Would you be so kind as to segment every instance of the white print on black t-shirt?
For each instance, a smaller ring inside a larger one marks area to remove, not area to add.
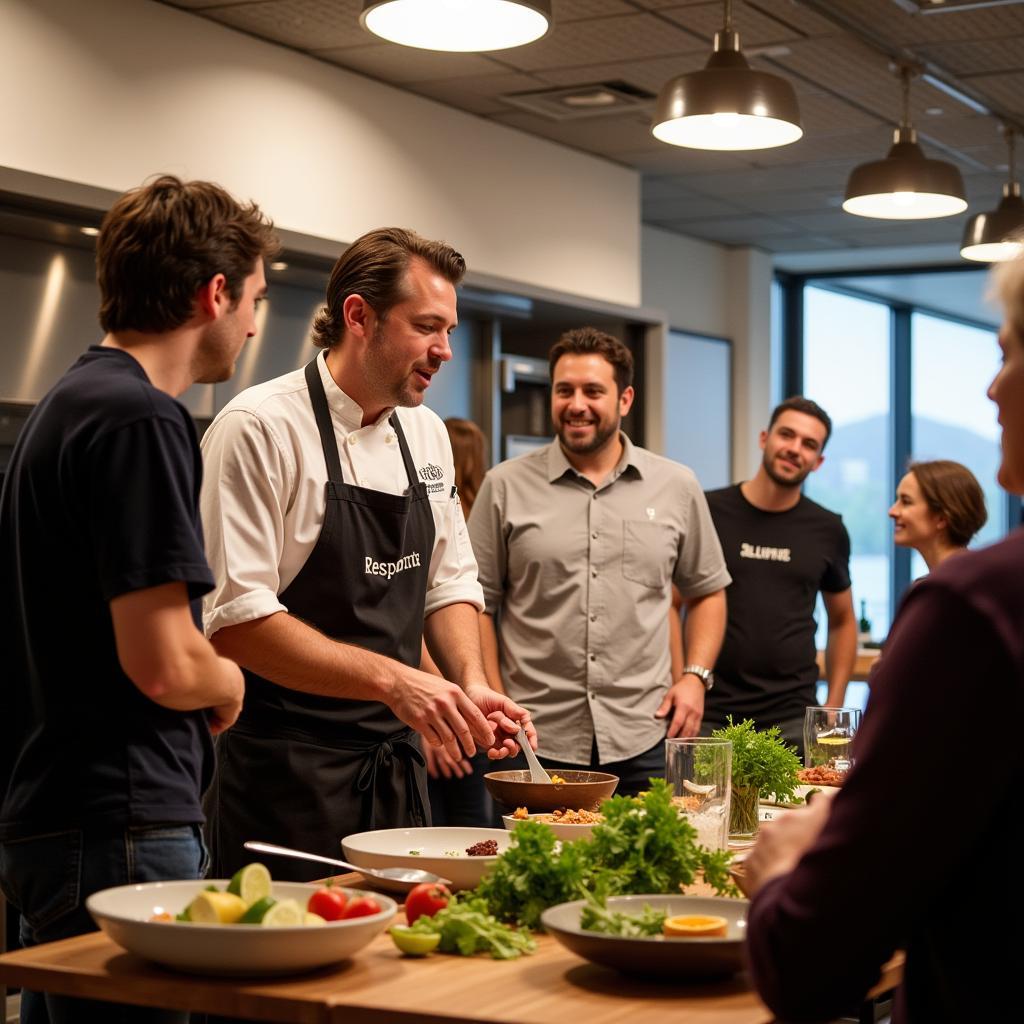
[[[415,552],[405,556],[396,562],[381,562],[373,560],[369,555],[365,557],[365,574],[384,576],[390,579],[393,575],[414,567],[420,567],[421,563],[419,552]]]
[[[740,546],[740,557],[749,559],[791,562],[791,548],[778,548],[751,544],[743,541]]]

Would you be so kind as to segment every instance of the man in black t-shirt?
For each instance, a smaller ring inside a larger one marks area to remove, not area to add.
[[[227,380],[243,343],[255,333],[255,308],[265,291],[263,258],[275,249],[269,224],[255,206],[242,207],[217,186],[163,177],[118,199],[104,218],[96,247],[104,336],[62,376],[29,417],[14,448],[0,500],[0,645],[6,661],[0,715],[0,888],[20,914],[20,939],[27,946],[93,930],[85,897],[111,885],[202,876],[205,869],[200,796],[212,773],[212,734],[228,729],[240,711],[244,684],[237,664],[218,655],[201,632],[199,598],[214,585],[204,554],[198,507],[202,468],[194,425],[177,398],[191,383]],[[100,1009],[97,1004],[27,992],[22,995],[22,1021],[143,1020],[153,1011]]]
[[[805,708],[816,704],[817,669],[814,610],[817,594],[821,592],[829,622],[826,662],[829,706],[841,706],[856,654],[856,626],[849,573],[850,541],[841,518],[801,494],[802,481],[822,464],[824,448],[831,431],[831,420],[818,404],[801,397],[787,399],[773,411],[768,428],[759,435],[763,461],[753,480],[707,493],[709,508],[721,541],[732,582],[727,590],[728,618],[725,642],[716,664],[714,685],[706,698],[702,734],[723,725],[730,714],[735,722],[751,717],[760,729],[778,724],[786,741],[803,753],[802,728]]]

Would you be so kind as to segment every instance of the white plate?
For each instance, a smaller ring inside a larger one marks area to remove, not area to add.
[[[425,827],[417,828],[378,830],[350,835],[342,840],[345,859],[360,867],[376,868],[393,867],[419,868],[449,879],[455,889],[473,889],[496,862],[497,856],[470,856],[465,852],[468,847],[485,840],[496,840],[499,854],[510,846],[510,834],[502,829],[462,827]]]
[[[379,914],[315,926],[275,928],[240,924],[228,925],[181,922],[152,922],[151,915],[164,911],[174,914],[180,913],[205,886],[212,884],[223,890],[228,880],[190,880],[129,885],[103,890],[88,897],[85,905],[103,932],[129,952],[180,970],[211,975],[258,975],[296,973],[348,959],[387,927],[396,913],[397,903],[385,895],[371,894],[383,910]],[[305,883],[273,882],[272,894],[276,899],[294,898],[304,907],[317,886]]]
[[[572,841],[591,838],[595,824],[577,824],[557,823],[543,820],[551,815],[546,812],[529,814],[529,820],[539,820],[550,828],[556,837],[562,840]],[[512,814],[502,816],[506,829],[511,830],[515,829],[524,819],[516,818]]]

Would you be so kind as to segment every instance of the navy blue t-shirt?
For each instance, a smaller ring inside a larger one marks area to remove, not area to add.
[[[118,662],[109,602],[119,595],[179,580],[187,585],[195,624],[200,625],[199,599],[214,583],[204,554],[198,504],[202,465],[193,422],[183,406],[150,383],[141,365],[125,351],[94,345],[73,365],[31,414],[15,446],[0,500],[0,649],[6,665],[0,691],[0,838],[15,838],[66,827],[201,823],[200,797],[212,770],[212,743],[205,712],[175,712],[150,701],[128,678]]]

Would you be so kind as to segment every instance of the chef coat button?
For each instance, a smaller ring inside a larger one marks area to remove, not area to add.
[[[347,438],[348,444],[353,445],[357,444],[358,439],[355,434],[349,434]]]
[[[386,443],[392,443],[396,440],[396,436],[389,432],[386,436]]]

